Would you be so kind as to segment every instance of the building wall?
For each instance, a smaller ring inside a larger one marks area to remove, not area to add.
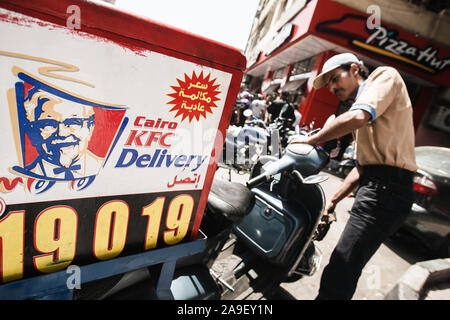
[[[449,35],[450,25],[450,11],[445,11],[438,13],[428,10],[423,6],[417,5],[405,0],[337,0],[335,1],[362,12],[366,12],[367,8],[372,5],[376,5],[382,8],[380,11],[382,21],[390,23],[410,32],[433,41],[440,43],[446,46],[450,46],[450,39]]]
[[[362,12],[367,12],[368,7],[372,5],[376,5],[380,7],[381,19],[385,22],[390,23],[410,32],[448,47],[450,47],[450,38],[447,31],[450,30],[450,13],[447,9],[440,13],[436,13],[426,9],[422,6],[417,5],[405,0],[318,0],[321,1],[334,1],[355,9]],[[301,11],[310,0],[261,0],[259,5],[246,47],[245,54],[248,60],[270,41],[277,32],[288,22]]]
[[[445,31],[450,30],[449,17],[445,12],[438,14],[412,4],[405,0],[363,0],[359,1],[343,0],[334,1],[358,11],[366,13],[367,6],[378,5],[384,9],[380,10],[382,23],[389,23],[413,34],[420,35],[420,39],[427,39],[436,43],[444,43],[444,46],[449,47],[450,39]],[[296,23],[294,19],[309,1],[297,0],[262,0],[250,36],[246,51],[247,59],[257,52],[263,50],[286,23],[291,22]],[[449,87],[448,81],[441,81],[442,86],[420,81],[421,75],[416,75],[414,82],[418,89],[413,92],[414,124],[416,131],[416,145],[433,145],[450,147],[449,133],[442,131],[429,124],[430,118],[436,109],[436,105],[443,104],[449,106],[450,102],[450,89],[447,90],[443,102],[436,103],[437,92]],[[299,110],[303,116],[300,124],[307,124],[314,121],[317,127],[321,127],[329,115],[336,112],[339,104],[339,100],[325,89],[316,90],[312,88],[312,77],[307,84],[307,96],[300,101]],[[311,74],[319,73],[325,60],[336,53],[331,51],[326,51],[318,54]],[[263,81],[271,82],[273,71],[268,66]],[[330,0],[319,0],[320,10],[324,10]],[[253,83],[261,83],[262,79],[253,79]],[[266,21],[267,25],[261,25],[260,21]]]
[[[273,36],[289,21],[305,6],[308,0],[261,0],[255,16],[255,19],[250,33],[245,52],[247,59],[257,52],[268,43],[272,40]]]

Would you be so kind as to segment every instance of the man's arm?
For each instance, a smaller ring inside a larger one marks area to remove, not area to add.
[[[370,120],[371,116],[368,112],[360,109],[351,110],[344,113],[339,116],[332,122],[328,126],[324,128],[314,135],[309,137],[300,137],[292,139],[291,143],[297,143],[316,144],[327,141],[337,138],[341,137],[363,126]]]
[[[357,166],[351,170],[336,193],[329,199],[326,205],[325,212],[324,214],[326,215],[329,213],[333,212],[337,204],[349,194],[357,187],[359,183],[360,173],[360,168]]]

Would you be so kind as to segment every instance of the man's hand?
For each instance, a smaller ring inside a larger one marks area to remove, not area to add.
[[[295,135],[289,142],[289,144],[301,143],[306,144],[314,145],[315,143],[312,137],[299,135]]]
[[[337,202],[334,202],[330,200],[328,201],[327,201],[323,216],[322,217],[322,221],[326,221],[324,222],[330,223],[334,221],[337,221],[335,210],[335,208],[337,204]]]
[[[328,200],[326,204],[325,209],[324,215],[327,215],[334,212],[337,204],[338,203],[331,200]]]

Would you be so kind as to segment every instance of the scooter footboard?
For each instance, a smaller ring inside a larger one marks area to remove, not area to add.
[[[311,216],[307,208],[300,204],[290,205],[275,197],[262,188],[255,188],[251,190],[255,193],[256,202],[251,212],[243,219],[241,223],[234,228],[234,232],[237,236],[239,240],[246,244],[251,250],[269,262],[273,263],[286,265],[290,262],[289,258],[291,249],[298,250],[302,243],[306,241],[309,235],[308,231],[311,223]]]

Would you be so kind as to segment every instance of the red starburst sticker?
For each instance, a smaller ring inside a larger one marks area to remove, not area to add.
[[[216,79],[210,80],[210,73],[205,78],[202,71],[198,77],[193,71],[191,78],[186,74],[184,74],[184,81],[177,78],[178,86],[170,86],[175,92],[167,95],[174,99],[166,104],[170,105],[174,105],[169,112],[176,112],[175,117],[181,116],[181,121],[188,118],[190,123],[195,118],[198,122],[201,116],[206,119],[207,113],[213,114],[212,108],[217,108],[216,102],[220,100],[216,96],[221,92],[216,89],[220,86],[215,84]]]

